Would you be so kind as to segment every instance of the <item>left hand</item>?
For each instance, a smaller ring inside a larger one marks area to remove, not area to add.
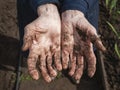
[[[102,43],[98,35],[97,34],[96,30],[87,20],[82,12],[75,10],[68,10],[62,13],[62,30],[61,34],[62,40],[62,64],[64,69],[66,69],[68,67],[68,63],[70,60],[70,70],[69,75],[74,77],[77,81],[79,81],[83,73],[84,65],[84,61],[85,57],[87,59],[88,67],[88,74],[91,78],[93,76],[96,70],[96,58],[93,49],[93,44],[99,49],[102,51],[105,51],[105,48]],[[78,34],[79,31],[81,35]]]
[[[61,33],[61,26],[60,17],[58,11],[57,6],[53,4],[46,4],[44,5],[40,5],[38,8],[38,18],[36,19],[25,27],[23,49],[22,47],[23,51],[25,51],[29,49],[29,55],[27,61],[28,66],[28,70],[33,79],[38,80],[39,78],[39,72],[36,67],[37,67],[37,64],[35,63],[39,62],[39,67],[41,71],[41,73],[46,82],[51,82],[53,77],[54,79],[57,75],[57,71],[54,68],[54,67],[55,66],[58,71],[62,70],[62,66],[60,60],[60,48],[61,39],[60,41]],[[54,65],[53,67],[53,63]]]

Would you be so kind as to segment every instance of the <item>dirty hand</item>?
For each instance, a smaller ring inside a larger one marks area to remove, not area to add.
[[[51,78],[54,77],[58,74],[57,73],[52,64],[54,59],[54,64],[57,69],[57,70],[61,70],[62,68],[60,60],[60,42],[61,28],[61,24],[59,14],[56,6],[52,4],[47,4],[39,6],[37,11],[38,13],[38,18],[29,24],[25,27],[24,42],[22,49],[24,51],[25,51],[29,49],[29,53],[28,60],[27,59],[28,68],[29,72],[33,79],[37,80],[39,78],[39,74],[37,68],[36,70],[36,65],[37,61],[39,63],[39,67],[41,71],[41,73],[44,79],[48,82],[49,82],[53,79]]]
[[[85,60],[84,61],[85,57],[87,59],[88,67],[88,74],[91,78],[94,74],[96,69],[96,58],[93,49],[93,44],[99,49],[103,51],[105,51],[105,48],[102,43],[98,35],[97,34],[96,29],[88,22],[83,13],[77,10],[68,10],[62,13],[62,27],[61,31],[62,43],[62,64],[64,69],[66,69],[68,66],[69,61],[70,63],[70,70],[69,75],[75,77],[73,78],[77,80],[77,82],[79,82],[81,77],[83,73],[84,66]]]

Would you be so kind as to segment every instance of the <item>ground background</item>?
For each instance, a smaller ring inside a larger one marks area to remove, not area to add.
[[[18,58],[18,45],[19,35],[18,31],[17,22],[16,15],[17,17],[16,8],[16,0],[0,0],[0,90],[13,90],[14,85],[16,77],[16,70]],[[120,81],[120,60],[116,54],[114,50],[114,45],[116,41],[119,45],[119,39],[118,41],[114,34],[109,28],[106,23],[106,20],[110,21],[112,20],[107,18],[110,16],[106,13],[106,9],[102,6],[99,7],[101,7],[100,11],[99,32],[100,33],[102,37],[101,37],[103,41],[105,46],[106,46],[108,51],[104,54],[105,56],[105,64],[108,78],[109,86],[111,89],[112,90],[120,90],[120,85],[119,87]],[[94,78],[98,77],[96,76],[92,79],[86,78],[86,77],[81,80],[81,84],[77,86],[71,83],[69,79],[65,77],[64,76],[56,80],[52,83],[50,84],[46,84],[42,79],[38,81],[35,81],[30,78],[25,67],[23,67],[22,70],[25,73],[21,75],[21,79],[20,90],[97,90],[94,88],[90,89],[89,87],[98,86],[94,83],[98,83]],[[115,24],[116,27],[118,32],[120,32],[120,28],[119,30],[120,24],[120,17],[117,17],[114,24]],[[91,82],[90,84],[88,83]]]
[[[113,1],[117,1],[116,5],[114,7],[111,12],[110,14],[110,7],[111,7],[115,4],[111,3],[111,4],[109,3],[107,8],[105,5],[105,1],[109,1],[109,2],[111,1],[112,3],[113,0],[100,0],[100,12],[99,27],[99,32],[101,36],[101,38],[107,50],[106,54],[105,52],[104,54],[105,58],[104,59],[105,68],[107,73],[107,79],[109,84],[110,90],[120,90],[120,56],[119,58],[115,50],[115,43],[116,43],[119,49],[119,55],[120,53],[120,39],[118,39],[120,35],[120,13],[117,12],[120,11],[120,0],[115,0]],[[112,23],[111,24],[114,28],[115,29],[117,34],[119,35],[117,36],[113,31],[113,30],[106,22]]]

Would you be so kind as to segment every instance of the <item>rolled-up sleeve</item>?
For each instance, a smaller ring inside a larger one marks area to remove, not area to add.
[[[62,2],[61,7],[62,7],[61,11],[64,12],[66,10],[78,10],[84,13],[85,15],[88,10],[89,9],[95,4],[95,2],[99,1],[97,0],[62,0]]]
[[[39,6],[44,4],[51,3],[58,5],[59,5],[59,0],[30,0],[30,4],[34,11],[36,12],[38,7]]]

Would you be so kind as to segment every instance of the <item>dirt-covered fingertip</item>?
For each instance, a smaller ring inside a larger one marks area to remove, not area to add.
[[[29,71],[29,72],[31,76],[34,80],[38,80],[39,78],[39,74],[37,70],[32,70],[34,71]]]
[[[54,80],[55,78],[56,77],[51,77],[51,80]]]
[[[96,73],[92,71],[88,71],[88,75],[91,79],[94,75]]]
[[[103,52],[106,52],[107,51],[104,45],[103,45],[101,40],[99,40],[94,43],[97,48]]]
[[[71,70],[68,74],[71,76],[75,75],[74,74],[73,70],[72,72]]]
[[[28,43],[24,43],[21,49],[23,50],[21,51],[24,51],[28,50],[29,46]]]
[[[63,64],[63,68],[65,71],[68,67],[68,65],[66,63],[64,66]]]
[[[50,83],[52,80],[52,78],[51,79],[50,77],[44,80],[48,83]]]
[[[80,83],[80,79],[77,79],[77,81],[73,75],[72,80],[72,82],[76,84],[79,84]]]
[[[50,76],[55,78],[57,75],[57,71],[55,70],[50,72]]]
[[[80,82],[80,80],[76,80],[76,84],[79,84]]]
[[[56,69],[59,71],[62,71],[62,65],[60,64],[58,65],[56,65]]]
[[[108,50],[103,46],[101,50],[102,52],[106,52]]]

